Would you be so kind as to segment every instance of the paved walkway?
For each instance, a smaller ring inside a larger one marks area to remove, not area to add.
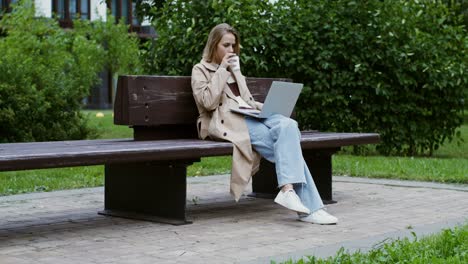
[[[265,199],[244,198],[238,203],[233,202],[228,193],[228,175],[189,178],[189,210],[194,221],[192,225],[176,226],[101,216],[95,213],[103,208],[103,188],[83,189],[0,197],[0,264],[43,263],[192,263],[270,263],[270,260],[284,261],[290,258],[297,259],[304,255],[330,256],[334,254],[342,245],[351,250],[365,250],[389,237],[393,238],[407,236],[412,231],[420,235],[436,232],[444,228],[468,222],[468,186],[462,186],[342,177],[334,177],[334,197],[339,203],[328,206],[328,211],[340,218],[339,224],[332,226],[320,226],[297,221],[295,214]]]

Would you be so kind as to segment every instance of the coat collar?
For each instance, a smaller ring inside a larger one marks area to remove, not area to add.
[[[211,71],[215,71],[219,68],[219,64],[207,62],[206,60],[202,59],[200,63],[206,68]]]

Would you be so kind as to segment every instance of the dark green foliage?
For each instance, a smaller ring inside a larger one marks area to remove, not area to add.
[[[135,46],[136,54],[118,55],[122,50],[112,48],[117,46],[116,41],[129,53],[133,44],[128,44],[126,26],[118,27],[108,23],[97,22],[92,25],[86,22],[75,22],[76,30],[63,30],[55,19],[35,18],[31,0],[24,0],[15,8],[12,13],[4,15],[0,22],[0,27],[4,34],[0,39],[0,142],[41,141],[86,138],[92,132],[86,126],[86,120],[80,113],[83,98],[87,96],[90,88],[98,83],[98,75],[107,65],[111,65],[110,69],[117,71],[127,70],[135,59],[138,49],[137,42]],[[105,40],[108,44],[106,48],[102,44]],[[100,29],[104,29],[105,33],[100,33]]]
[[[461,16],[461,20],[466,28],[468,25],[468,1],[466,0],[443,0],[441,1],[454,11],[454,15],[459,16]]]
[[[374,131],[380,133],[384,142],[377,149],[386,154],[405,154],[432,153],[444,140],[453,136],[456,128],[462,124],[461,114],[463,107],[463,89],[468,83],[466,72],[466,31],[460,27],[447,25],[451,13],[445,6],[427,1],[416,3],[412,1],[297,1],[293,5],[288,1],[283,1],[294,12],[283,12],[284,17],[277,17],[278,28],[283,28],[282,35],[292,32],[286,41],[276,40],[286,46],[280,47],[283,56],[298,59],[294,60],[281,59],[279,67],[293,70],[286,74],[308,86],[299,103],[298,119],[304,127],[322,130],[347,131]],[[301,21],[296,25],[285,25],[284,21]]]
[[[156,18],[154,22],[159,37],[155,43],[147,42],[150,46],[146,64],[148,71],[152,73],[175,75],[190,75],[192,66],[201,60],[202,52],[211,28],[220,23],[226,22],[235,26],[241,31],[242,49],[241,59],[245,69],[255,67],[265,67],[264,62],[259,55],[265,47],[267,36],[263,36],[268,30],[268,20],[271,16],[269,0],[236,1],[232,0],[226,1],[166,1],[161,8],[155,7],[153,13]],[[257,52],[252,49],[258,48]]]
[[[165,2],[162,7],[153,9],[154,21],[159,37],[149,49],[146,65],[150,73],[174,75],[190,75],[191,67],[199,61],[210,29],[221,22],[226,22],[237,28],[241,34],[241,69],[246,76],[269,77],[288,77],[305,84],[305,89],[296,108],[298,120],[304,129],[318,129],[323,131],[376,132],[381,134],[383,142],[376,148],[384,154],[430,154],[446,140],[453,140],[455,129],[461,125],[465,96],[464,89],[468,86],[467,61],[468,40],[461,16],[440,1],[362,1],[340,0],[336,1],[280,0],[272,5],[268,0],[192,1],[174,0]]]

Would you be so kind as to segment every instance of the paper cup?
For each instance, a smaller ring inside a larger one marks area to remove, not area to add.
[[[233,71],[237,71],[240,70],[240,63],[239,56],[233,56],[232,58],[231,56],[232,64],[232,69]]]

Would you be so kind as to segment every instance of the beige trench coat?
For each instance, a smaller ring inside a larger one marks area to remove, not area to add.
[[[227,83],[230,73],[224,68],[203,60],[193,67],[191,82],[193,93],[199,113],[197,122],[198,134],[201,139],[209,138],[213,140],[222,141],[229,141],[233,143],[233,158],[231,174],[230,192],[238,202],[252,175],[258,171],[260,155],[252,149],[247,125],[243,116],[230,111],[230,109],[238,106],[235,96],[232,92]],[[252,96],[246,85],[245,76],[239,75],[237,82],[242,99],[254,108],[260,109],[262,104],[254,101]]]

